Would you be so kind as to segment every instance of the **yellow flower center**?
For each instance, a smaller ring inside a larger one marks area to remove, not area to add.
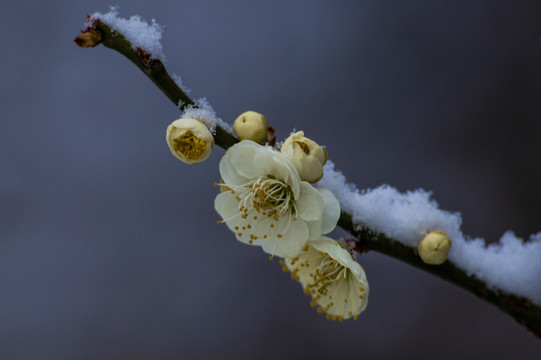
[[[181,153],[185,157],[190,160],[197,160],[205,151],[207,146],[205,141],[202,140],[195,136],[192,132],[188,130],[183,134],[173,140],[173,146],[176,152]]]
[[[245,194],[245,199],[250,200],[254,209],[263,215],[266,215],[275,219],[278,220],[279,216],[288,210],[289,210],[292,200],[291,191],[289,187],[280,181],[272,178],[259,178],[247,185],[251,190]]]
[[[337,283],[341,280],[346,280],[349,274],[347,269],[336,260],[331,258],[331,257],[320,254],[320,258],[312,259],[305,258],[304,262],[300,263],[297,268],[300,267],[310,268],[311,259],[316,265],[319,261],[319,265],[313,266],[309,276],[312,280],[312,282],[307,284],[305,291],[314,295],[317,293],[324,296],[328,295],[328,288],[332,283]],[[299,257],[297,257],[292,260],[291,264],[293,267],[298,260],[299,262]]]
[[[239,216],[243,219],[241,227],[235,226],[236,233],[238,237],[249,236],[248,244],[252,244],[259,239],[257,234],[262,235],[263,240],[271,236],[282,238],[287,232],[292,221],[296,221],[298,213],[292,190],[287,184],[270,176],[257,178],[241,185],[234,185],[226,184],[228,191],[235,195],[239,212],[229,218],[221,220],[219,223],[231,221]],[[279,232],[277,232],[279,221],[286,221],[286,226]],[[259,224],[264,219],[271,220],[266,222],[266,227],[262,228]],[[256,226],[258,229],[256,233]]]

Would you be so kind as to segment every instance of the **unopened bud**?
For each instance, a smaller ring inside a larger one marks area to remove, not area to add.
[[[267,141],[267,133],[268,125],[265,116],[259,113],[252,111],[246,111],[239,116],[235,121],[233,125],[233,129],[239,140],[251,140],[257,143],[261,144],[265,144]]]
[[[191,164],[196,164],[207,159],[211,153],[214,143],[214,138],[204,123],[196,119],[188,118],[182,118],[175,121],[168,126],[166,134],[166,141],[173,155],[184,163]]]
[[[323,177],[323,166],[327,161],[327,151],[311,139],[305,137],[302,130],[291,135],[286,139],[281,148],[281,152],[287,155],[295,166],[301,179],[311,183],[315,183]]]
[[[444,232],[440,230],[435,230],[427,234],[420,242],[418,246],[418,253],[421,258],[425,263],[433,265],[437,265],[442,264],[446,260],[451,247],[452,242],[448,235]]]

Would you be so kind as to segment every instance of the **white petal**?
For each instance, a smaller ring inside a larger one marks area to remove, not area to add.
[[[256,168],[254,166],[254,158],[258,151],[266,149],[264,147],[252,141],[246,140],[247,141],[242,141],[234,146],[230,151],[231,155],[230,160],[231,164],[235,167],[237,173],[242,176],[248,179],[252,179],[261,176],[261,174],[257,172]]]
[[[288,228],[286,233],[282,234],[280,233],[281,229],[288,225],[284,222],[279,223],[276,233],[269,233],[268,238],[261,241],[262,249],[269,254],[284,257],[288,257],[290,258],[295,256],[299,253],[306,243],[308,239],[308,229],[305,222],[298,220],[294,221],[292,220]],[[277,237],[277,234],[281,234],[283,237]]]
[[[244,218],[240,216],[232,222],[233,227],[232,230],[234,232],[237,239],[238,240],[246,244],[253,245],[257,245],[252,239],[251,235],[254,235],[253,231],[253,214],[256,212],[255,211],[247,213],[248,217]],[[236,225],[239,229],[234,229]],[[252,228],[249,227],[252,226]]]
[[[282,151],[282,155],[283,153],[287,158],[293,164],[297,171],[299,175],[302,174],[303,170],[303,166],[302,162],[298,158],[294,156],[292,148],[289,149],[291,150],[288,150]]]
[[[258,152],[254,158],[254,168],[256,169],[257,173],[263,176],[270,175],[276,179],[281,180],[287,179],[290,175],[290,171],[287,165],[284,163],[282,154],[270,149],[266,151],[262,151]]]
[[[301,181],[297,170],[293,164],[288,160],[284,158],[284,162],[285,162],[289,170],[289,176],[287,180],[286,179],[286,184],[289,185],[293,193],[295,199],[297,199],[300,195],[300,183]]]
[[[299,198],[295,201],[298,212],[298,216],[302,219],[309,221],[314,221],[318,220],[322,217],[324,210],[324,202],[320,192],[307,182],[303,181],[301,183],[301,190]]]
[[[306,222],[309,230],[309,239],[317,239],[321,237],[322,233],[321,229],[322,227],[322,218],[319,219],[315,221]]]
[[[239,225],[239,224],[243,219],[240,212],[238,208],[239,203],[235,196],[229,191],[222,193],[218,194],[215,200],[215,209],[223,219],[227,219],[226,224],[230,230],[236,233],[234,227]]]
[[[241,185],[247,183],[248,179],[240,175],[236,169],[236,166],[232,163],[231,158],[231,152],[227,151],[220,161],[219,166],[220,175],[226,184],[233,185]]]
[[[338,220],[340,216],[340,205],[338,201],[331,191],[324,188],[317,188],[322,197],[324,204],[323,208],[322,223],[321,228],[322,234],[326,234],[332,231],[336,226]]]
[[[235,197],[230,191],[226,191],[217,195],[215,199],[215,210],[219,213],[221,217],[225,219],[230,217],[234,215],[239,212],[238,207],[238,202]]]

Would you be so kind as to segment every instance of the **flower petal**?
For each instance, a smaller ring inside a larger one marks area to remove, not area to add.
[[[237,200],[232,195],[231,191],[227,191],[221,193],[216,196],[214,204],[215,205],[215,209],[221,217],[226,218],[232,216],[234,212],[238,212],[238,210],[232,206],[234,204],[229,199]]]
[[[215,199],[215,209],[218,213],[223,219],[230,219],[226,223],[229,228],[234,232],[234,227],[238,221],[242,219],[238,207],[238,201],[235,197],[230,191],[226,191],[217,195]]]
[[[259,176],[271,176],[276,179],[283,180],[288,179],[290,175],[290,170],[284,162],[281,154],[273,150],[266,148],[262,148],[269,151],[260,151],[255,155],[254,160],[254,169],[256,169]]]
[[[296,200],[299,197],[300,193],[300,183],[301,181],[297,170],[293,164],[286,158],[284,158],[284,161],[289,169],[289,175],[288,179],[285,179],[287,185],[289,185]]]
[[[239,174],[234,163],[231,160],[231,153],[227,151],[220,161],[219,166],[219,171],[222,178],[226,184],[233,185],[240,185],[244,184],[249,181],[247,178]]]
[[[230,151],[231,156],[230,161],[234,165],[236,170],[238,174],[248,179],[257,178],[255,177],[261,176],[258,172],[254,166],[254,159],[256,155],[263,147],[258,144],[250,140],[246,140],[234,145],[236,147],[234,151]]]
[[[297,220],[298,221],[291,221],[285,232],[285,229],[281,229],[288,225],[283,222],[279,223],[277,231],[273,233],[269,233],[267,239],[261,240],[261,246],[264,251],[272,255],[289,258],[293,257],[298,254],[305,245],[308,239],[308,228],[305,222]],[[276,236],[280,233],[281,237]]]
[[[340,216],[340,205],[338,201],[332,192],[327,189],[323,188],[316,188],[321,195],[324,203],[323,208],[322,223],[321,228],[322,234],[326,234],[332,231],[336,226],[338,220]]]
[[[301,183],[301,190],[299,198],[295,201],[298,212],[298,216],[304,220],[309,221],[315,221],[321,218],[324,211],[323,207],[324,203],[323,199],[319,191],[307,182],[303,181]]]
[[[315,239],[319,238],[322,234],[322,218],[319,218],[318,220],[306,222],[309,230],[309,239]]]

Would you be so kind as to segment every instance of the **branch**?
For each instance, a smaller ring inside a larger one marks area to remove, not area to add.
[[[389,238],[366,227],[359,227],[354,225],[350,214],[343,211],[337,224],[357,239],[351,246],[354,251],[360,253],[372,250],[388,255],[432,274],[458,286],[474,294],[479,298],[492,304],[508,314],[539,338],[541,338],[541,307],[535,304],[529,299],[489,287],[482,281],[464,271],[449,261],[437,266],[425,264],[417,254],[415,249]],[[91,19],[91,24],[74,40],[80,47],[94,47],[101,43],[105,46],[121,53],[131,61],[177,106],[182,110],[189,105],[196,107],[194,102],[175,82],[167,72],[162,62],[156,59],[152,59],[150,54],[139,48],[133,49],[132,45],[122,34],[108,26],[98,19]],[[226,130],[216,125],[215,143],[226,150],[231,146],[238,142],[237,138]]]
[[[414,249],[390,238],[380,233],[375,232],[365,227],[359,229],[354,225],[350,214],[342,212],[339,220],[338,225],[355,237],[357,241],[354,245],[354,250],[360,253],[369,250],[373,250],[400,260],[443,279],[468,291],[480,298],[494,305],[511,316],[535,335],[541,339],[541,307],[536,305],[529,299],[488,287],[484,282],[468,274],[449,261],[437,266],[427,264],[422,261]]]
[[[182,111],[189,105],[196,107],[195,103],[176,83],[171,77],[160,60],[152,59],[152,55],[139,48],[133,49],[132,45],[122,34],[117,31],[112,29],[107,25],[98,19],[92,19],[88,28],[83,31],[74,41],[83,48],[92,47],[102,44],[106,47],[117,51],[126,57],[133,63]],[[217,124],[214,136],[216,145],[226,149],[238,142],[234,135],[231,134]]]

